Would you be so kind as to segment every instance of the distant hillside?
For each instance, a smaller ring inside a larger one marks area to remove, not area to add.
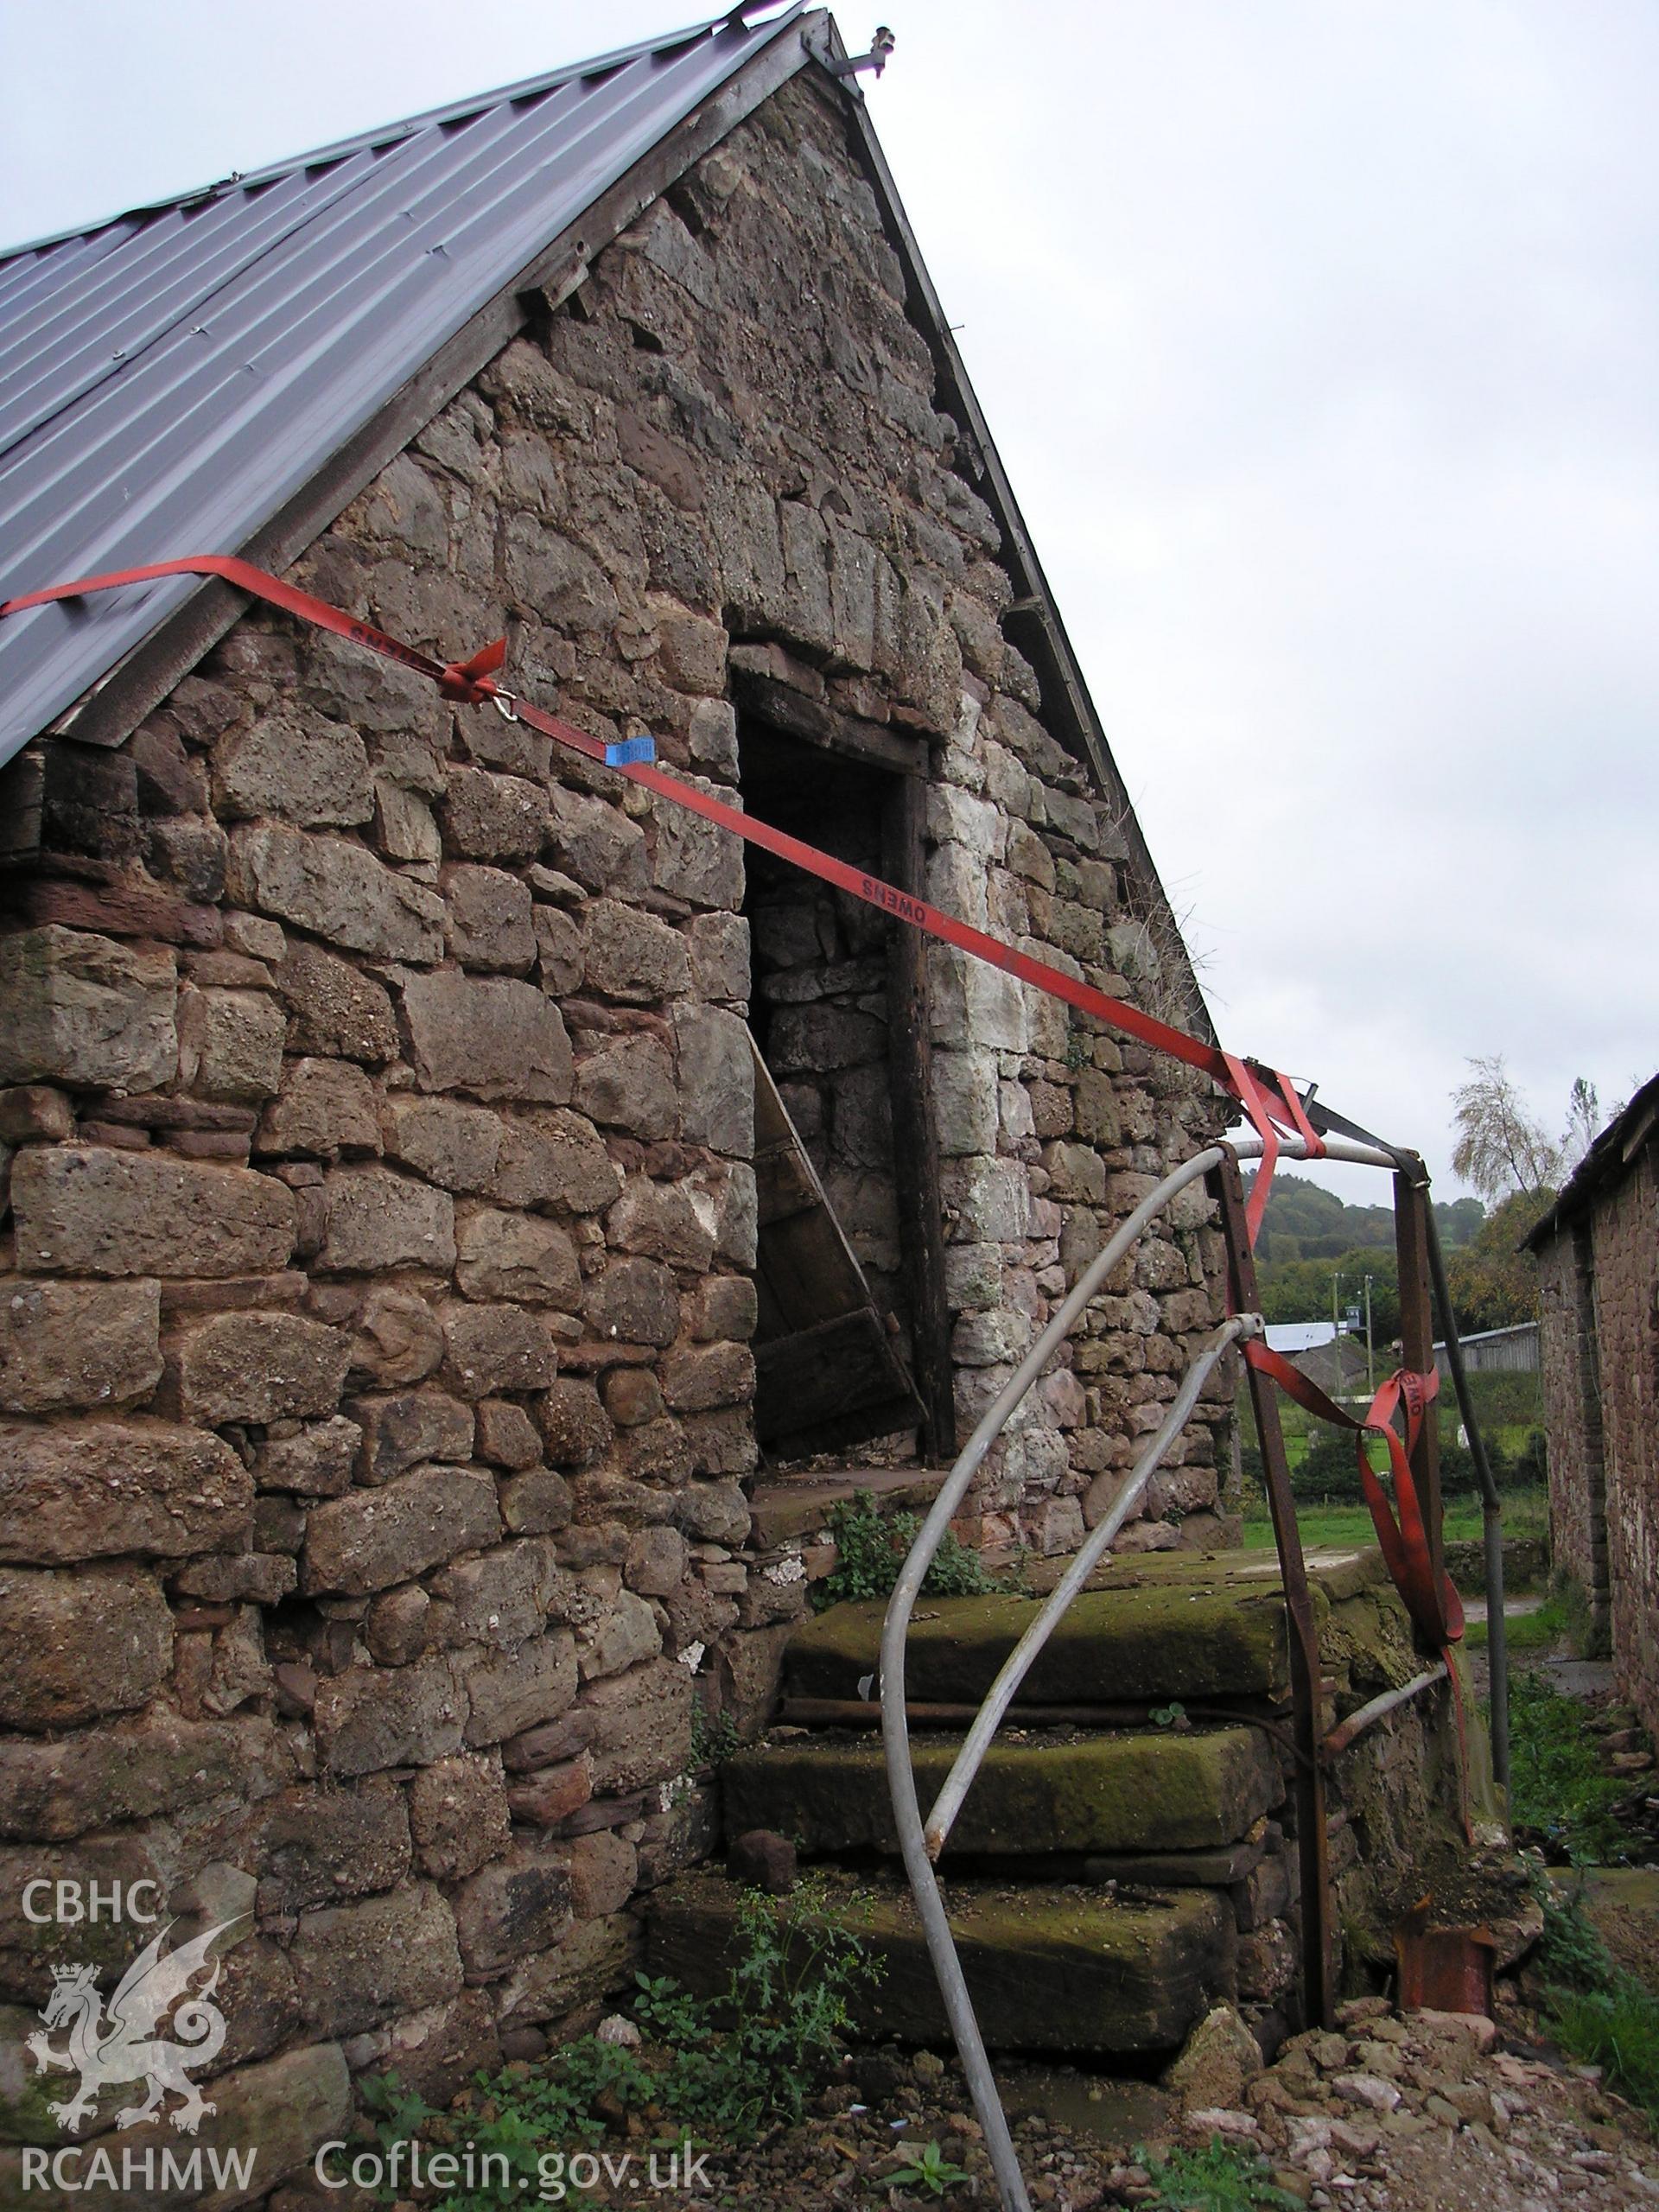
[[[1268,1321],[1303,1321],[1332,1317],[1334,1302],[1348,1312],[1363,1309],[1369,1281],[1374,1338],[1385,1345],[1399,1334],[1400,1318],[1392,1203],[1352,1206],[1306,1179],[1279,1173],[1273,1180],[1257,1249],[1260,1308]],[[1480,1202],[1471,1198],[1434,1205],[1459,1328],[1465,1331],[1499,1327],[1536,1316],[1535,1270],[1515,1251],[1527,1222],[1516,1215],[1538,1202],[1510,1198],[1489,1217]]]
[[[1332,1192],[1305,1179],[1281,1171],[1274,1176],[1257,1249],[1257,1260],[1261,1265],[1276,1265],[1304,1259],[1337,1260],[1367,1249],[1392,1249],[1395,1231],[1392,1204],[1348,1205]],[[1434,1205],[1443,1249],[1449,1250],[1472,1243],[1486,1214],[1479,1199],[1466,1198]],[[1254,1176],[1246,1179],[1247,1192],[1254,1183]]]

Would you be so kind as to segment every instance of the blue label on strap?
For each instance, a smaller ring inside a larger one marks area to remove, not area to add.
[[[648,736],[605,745],[605,764],[614,766],[654,762],[656,757],[654,740]]]

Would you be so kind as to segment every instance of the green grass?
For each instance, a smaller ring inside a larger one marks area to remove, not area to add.
[[[1628,1858],[1628,1840],[1611,1811],[1625,1794],[1623,1785],[1601,1772],[1596,1738],[1586,1732],[1582,1702],[1557,1692],[1542,1675],[1522,1671],[1512,1672],[1510,1687],[1511,1768],[1510,1808],[1516,1827],[1529,1829],[1575,1864],[1615,1864]]]
[[[1301,1506],[1297,1522],[1305,1549],[1352,1549],[1376,1542],[1370,1515],[1363,1505]],[[1554,1593],[1535,1611],[1510,1615],[1508,1644],[1512,1654],[1549,1650],[1571,1633],[1568,1599]],[[1507,1539],[1534,1540],[1547,1531],[1548,1499],[1543,1492],[1519,1491],[1504,1498],[1503,1527]],[[1444,1539],[1447,1543],[1479,1540],[1484,1522],[1478,1506],[1465,1500],[1447,1504],[1443,1517]],[[1271,1551],[1275,1545],[1271,1520],[1264,1503],[1254,1507],[1244,1517],[1243,1533],[1245,1548]],[[1485,1622],[1471,1622],[1464,1639],[1468,1649],[1485,1649],[1488,1639]]]
[[[1354,1548],[1375,1542],[1375,1535],[1370,1514],[1363,1506],[1302,1507],[1298,1513],[1298,1523],[1304,1548]],[[1243,1524],[1243,1540],[1246,1548],[1271,1549],[1275,1545],[1271,1520],[1264,1504],[1246,1516]]]
[[[1618,1976],[1611,1988],[1560,1997],[1551,2007],[1554,2026],[1563,2048],[1577,2060],[1601,2065],[1611,2085],[1653,2118],[1659,2118],[1659,2000],[1626,1977]]]
[[[1502,1492],[1503,1529],[1506,1540],[1548,1541],[1549,1532],[1549,1504],[1548,1490],[1542,1486]],[[1467,1512],[1473,1524],[1466,1533],[1478,1536],[1481,1532],[1481,1516],[1478,1507],[1459,1508],[1459,1515]]]
[[[1573,2059],[1601,2066],[1607,2083],[1654,2120],[1659,2120],[1659,1997],[1613,1961],[1591,1914],[1582,1875],[1570,1887],[1538,1870],[1533,1881],[1545,1918],[1535,1963],[1544,1985],[1543,2007],[1562,2050]],[[1516,1821],[1567,1846],[1577,1863],[1605,1863],[1627,1856],[1626,1840],[1610,1808],[1624,1794],[1621,1785],[1600,1774],[1592,1740],[1586,1736],[1583,1705],[1553,1690],[1539,1676],[1520,1673],[1511,1681],[1511,1810]]]
[[[1298,1524],[1305,1548],[1354,1548],[1376,1542],[1375,1531],[1369,1510],[1363,1505],[1303,1505],[1298,1511]],[[1452,1541],[1481,1535],[1481,1517],[1478,1511],[1448,1506],[1444,1516],[1445,1541]],[[1270,1517],[1264,1503],[1245,1516],[1243,1539],[1247,1548],[1271,1548],[1274,1541]]]
[[[1268,2160],[1255,2152],[1226,2144],[1219,2136],[1212,2136],[1207,2147],[1198,2151],[1179,2146],[1164,2154],[1148,2153],[1143,2146],[1136,2146],[1135,2160],[1145,2166],[1159,2194],[1148,2202],[1148,2212],[1250,2212],[1250,2208],[1268,2208],[1270,2212],[1301,2212],[1301,2201],[1274,2185]]]
[[[1546,1985],[1545,2007],[1562,2050],[1577,2061],[1600,2065],[1610,2085],[1654,2119],[1659,2119],[1659,1999],[1612,1961],[1586,1904],[1582,1884],[1565,1893],[1541,1877],[1536,1889],[1544,1910],[1545,1926],[1537,1956]]]
[[[1351,1548],[1375,1541],[1370,1511],[1362,1504],[1303,1505],[1299,1508],[1298,1522],[1305,1548]],[[1517,1491],[1504,1495],[1503,1524],[1506,1539],[1536,1539],[1548,1532],[1548,1498],[1542,1491]],[[1484,1526],[1482,1511],[1476,1500],[1460,1499],[1449,1502],[1444,1509],[1444,1541],[1450,1542],[1480,1539]],[[1243,1540],[1246,1548],[1271,1548],[1274,1540],[1265,1502],[1251,1506],[1243,1521]]]
[[[1481,1432],[1490,1449],[1495,1448],[1511,1459],[1518,1459],[1525,1450],[1530,1435],[1536,1423],[1523,1421],[1501,1424]]]
[[[1511,1655],[1549,1650],[1568,1635],[1570,1623],[1567,1604],[1563,1597],[1553,1594],[1531,1612],[1507,1614],[1507,1649]],[[1488,1626],[1484,1619],[1468,1623],[1464,1641],[1468,1649],[1486,1649],[1488,1643]]]

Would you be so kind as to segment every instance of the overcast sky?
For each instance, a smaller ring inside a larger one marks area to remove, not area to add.
[[[870,107],[1227,1042],[1317,1081],[1333,1106],[1423,1151],[1449,1196],[1450,1094],[1469,1055],[1503,1052],[1553,1129],[1580,1073],[1612,1105],[1659,1065],[1653,848],[1659,638],[1652,606],[1659,540],[1659,11],[1644,0],[885,0],[899,47]],[[82,223],[690,20],[696,4],[500,0],[3,0],[0,238],[19,240]],[[839,18],[849,48],[865,47],[879,15],[863,1]]]

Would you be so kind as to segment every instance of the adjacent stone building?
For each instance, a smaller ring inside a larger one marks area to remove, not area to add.
[[[1117,1220],[1224,1118],[1204,1083],[993,970],[945,951],[491,711],[222,587],[181,584],[0,623],[10,765],[0,786],[0,1155],[6,1170],[0,1367],[0,1971],[9,2050],[91,1931],[23,1915],[28,1879],[150,1881],[187,1926],[253,1915],[226,1969],[219,2126],[301,2152],[346,2110],[349,2072],[390,2066],[436,2094],[502,2050],[527,2052],[627,1970],[635,1895],[705,1847],[700,1796],[683,1785],[698,1704],[756,1723],[823,1550],[767,1510],[801,1473],[925,1484]],[[0,429],[8,589],[199,551],[237,550],[447,660],[506,629],[510,685],[607,740],[650,733],[671,767],[1097,984],[1207,1034],[1193,975],[827,17],[800,10],[635,51],[0,262],[0,307],[22,334],[70,334]],[[1114,1283],[986,1469],[963,1529],[974,1541],[1062,1553],[1100,1516],[1217,1310],[1217,1236],[1194,1193]],[[1218,1390],[1178,1446],[1124,1547],[1226,1541]]]
[[[1620,1694],[1636,1707],[1649,1730],[1659,1731],[1659,1078],[1644,1086],[1597,1141],[1529,1240],[1540,1272],[1542,1362],[1553,1560],[1571,1588],[1589,1649],[1611,1651]]]

